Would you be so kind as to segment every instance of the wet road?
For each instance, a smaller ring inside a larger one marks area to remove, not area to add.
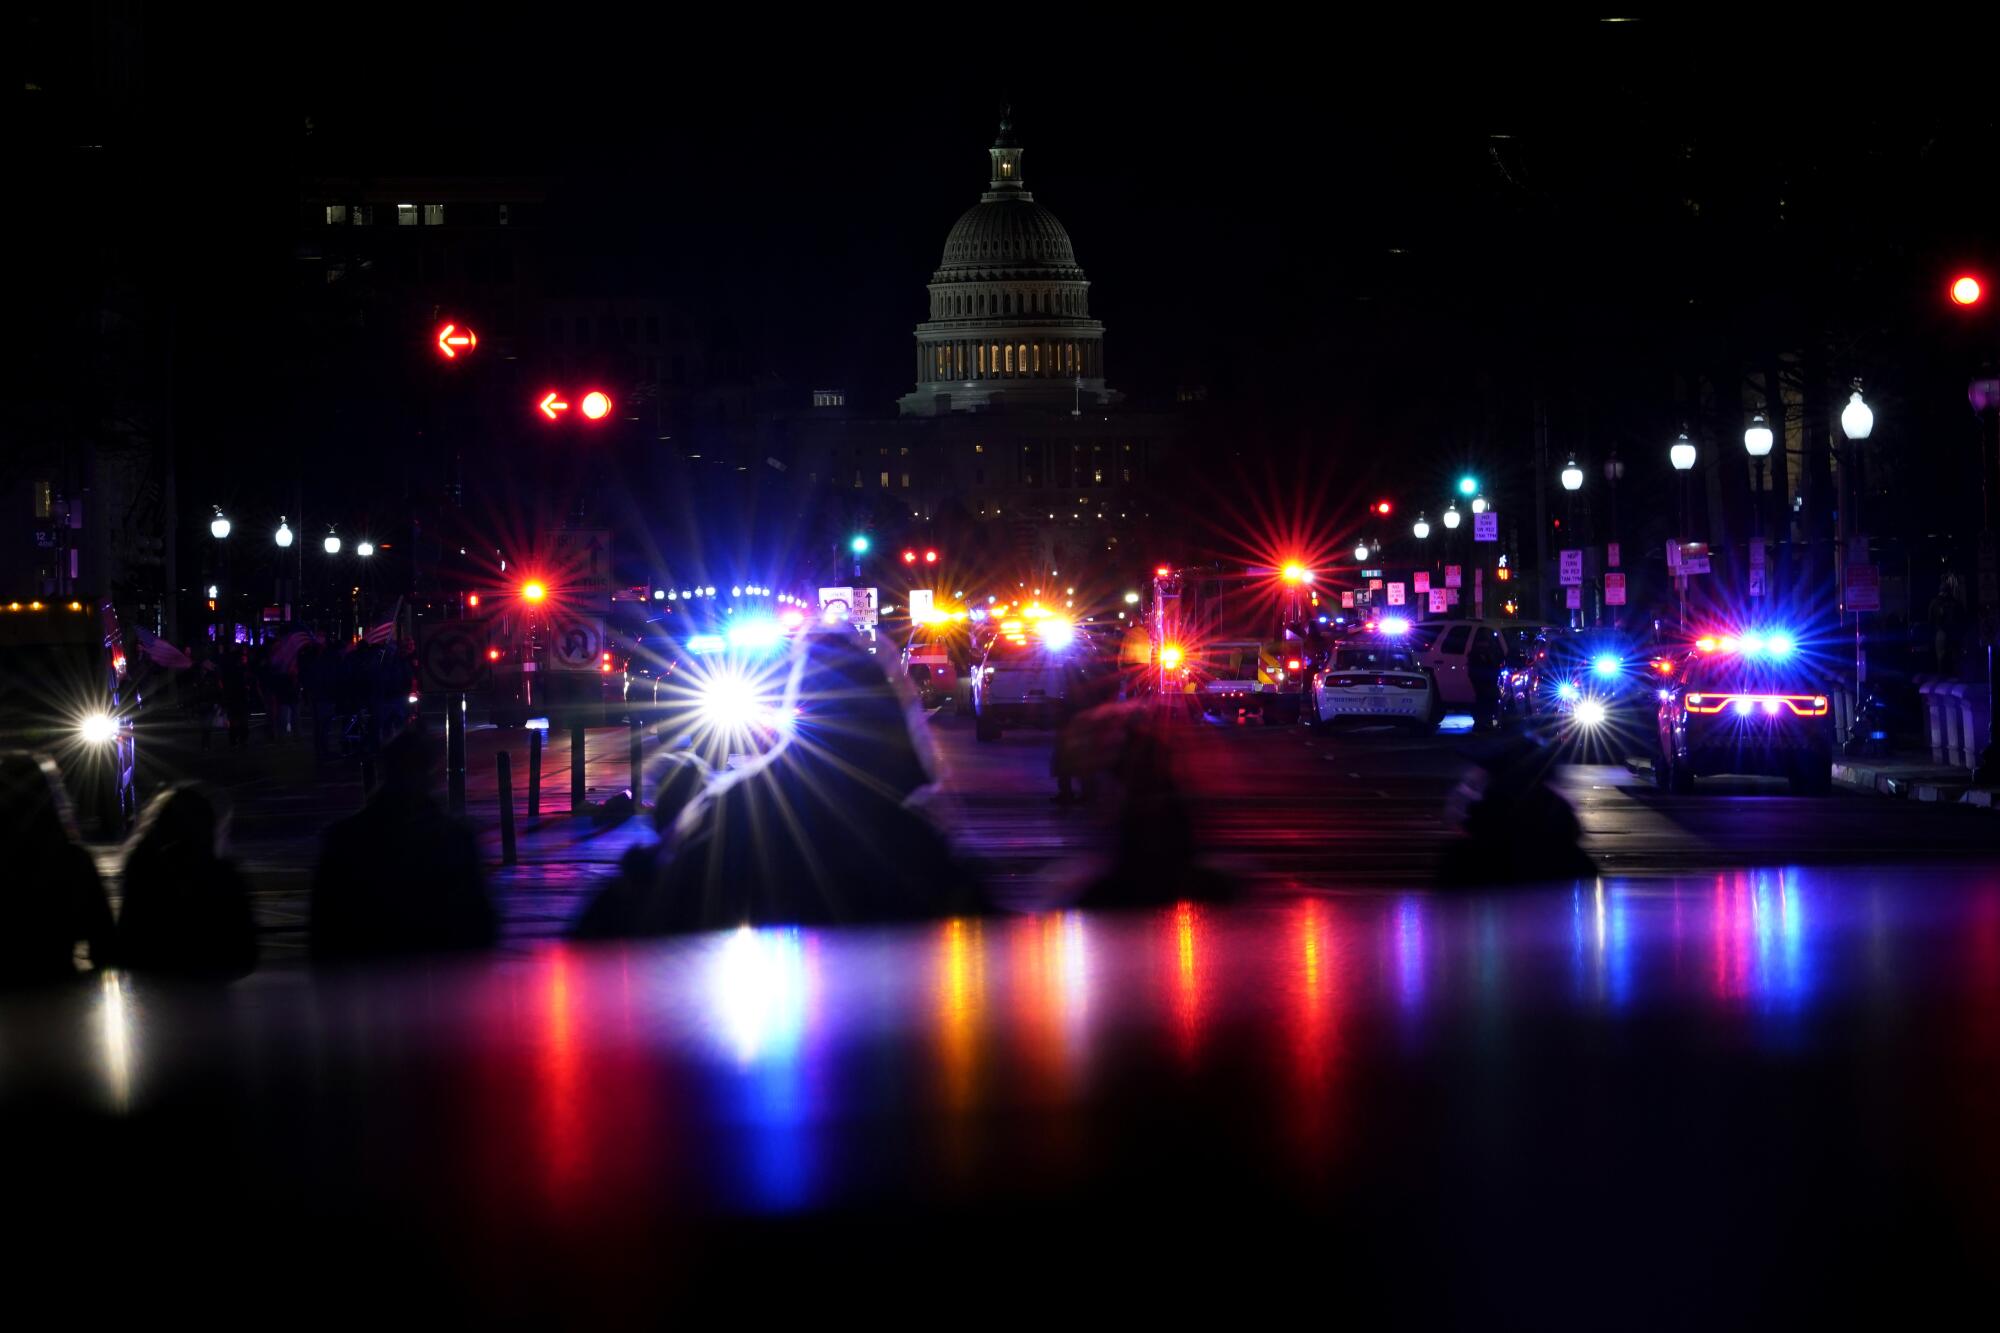
[[[1512,893],[1345,892],[1225,906],[1040,914],[892,929],[744,931],[622,946],[533,945],[523,956],[351,976],[274,972],[219,993],[178,993],[130,979],[0,1009],[0,1166],[17,1209],[37,1220],[9,1254],[52,1282],[109,1261],[121,1280],[91,1293],[95,1313],[172,1297],[153,1264],[200,1272],[201,1297],[341,1319],[393,1307],[402,1318],[654,1320],[711,1308],[808,1313],[857,1302],[907,1318],[1032,1309],[1263,1324],[1307,1301],[1367,1323],[1608,1327],[1930,1324],[1994,1295],[1993,1243],[2000,1238],[2000,881],[1989,873],[1810,870],[1626,880]]]

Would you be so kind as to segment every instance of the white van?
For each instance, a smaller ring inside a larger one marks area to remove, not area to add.
[[[1470,709],[1478,699],[1473,672],[1482,670],[1491,674],[1492,697],[1497,698],[1498,678],[1507,658],[1504,632],[1517,624],[1511,621],[1446,620],[1425,622],[1413,626],[1410,632],[1413,644],[1421,644],[1417,660],[1433,674],[1439,699],[1447,709]]]

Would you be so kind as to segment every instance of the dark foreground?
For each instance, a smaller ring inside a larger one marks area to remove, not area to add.
[[[1909,1323],[1991,1303],[2000,1199],[2000,880],[1982,872],[1808,869],[1609,882],[1510,894],[1344,893],[1118,914],[1058,913],[877,930],[744,932],[621,946],[532,945],[527,955],[341,978],[280,971],[220,993],[176,994],[115,976],[76,994],[0,1007],[0,1164],[15,1225],[8,1263],[85,1311],[223,1309],[308,1321],[555,1318],[563,1322],[862,1310],[944,1323],[1020,1305],[1043,1316],[1159,1312],[1260,1323],[1297,1309],[1498,1326],[1772,1325],[1829,1315]]]

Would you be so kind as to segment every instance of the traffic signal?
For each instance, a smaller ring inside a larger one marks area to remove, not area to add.
[[[604,419],[612,410],[612,399],[600,390],[591,390],[584,395],[581,401],[581,411],[588,420],[596,421]]]
[[[871,545],[870,540],[865,534],[856,534],[851,539],[849,545],[851,552],[857,556],[865,555],[869,550]]]
[[[1948,292],[1951,302],[1961,307],[1973,307],[1980,303],[1983,298],[1983,285],[1978,277],[1969,273],[1956,276],[1949,286]]]
[[[1478,493],[1479,485],[1476,478],[1468,474],[1459,479],[1457,485],[1458,492],[1461,496],[1470,497]]]
[[[927,549],[924,554],[924,561],[928,564],[935,564],[938,560],[938,552],[934,549]]]
[[[1374,511],[1377,515],[1384,516],[1391,515],[1393,508],[1392,502],[1386,499],[1378,501],[1374,507]]]
[[[477,333],[469,326],[448,322],[441,326],[436,333],[435,344],[441,356],[447,360],[455,360],[472,352],[478,345]]]
[[[905,549],[902,553],[903,562],[907,565],[914,565],[917,560],[917,553],[912,549]]]
[[[613,407],[613,401],[607,393],[594,389],[585,393],[579,401],[581,413],[587,419],[594,422],[607,418]],[[572,404],[561,390],[549,390],[536,400],[536,408],[549,422],[559,421],[571,410]]]

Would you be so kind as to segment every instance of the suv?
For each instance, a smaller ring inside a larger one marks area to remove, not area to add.
[[[1654,769],[1656,784],[1677,793],[1691,793],[1696,776],[1716,774],[1761,774],[1788,777],[1795,794],[1826,795],[1832,788],[1833,729],[1827,687],[1789,660],[1791,654],[1756,654],[1709,647],[1682,658],[1670,678],[1661,681],[1657,713],[1659,750]]]
[[[1097,660],[1091,643],[1082,633],[1067,626],[1053,627],[1046,621],[1030,629],[1020,629],[1020,622],[1010,621],[993,638],[972,678],[970,696],[977,740],[984,742],[998,741],[1007,727],[1057,727],[1066,716],[1073,696],[1088,685],[1093,672],[1115,673],[1115,664]]]

